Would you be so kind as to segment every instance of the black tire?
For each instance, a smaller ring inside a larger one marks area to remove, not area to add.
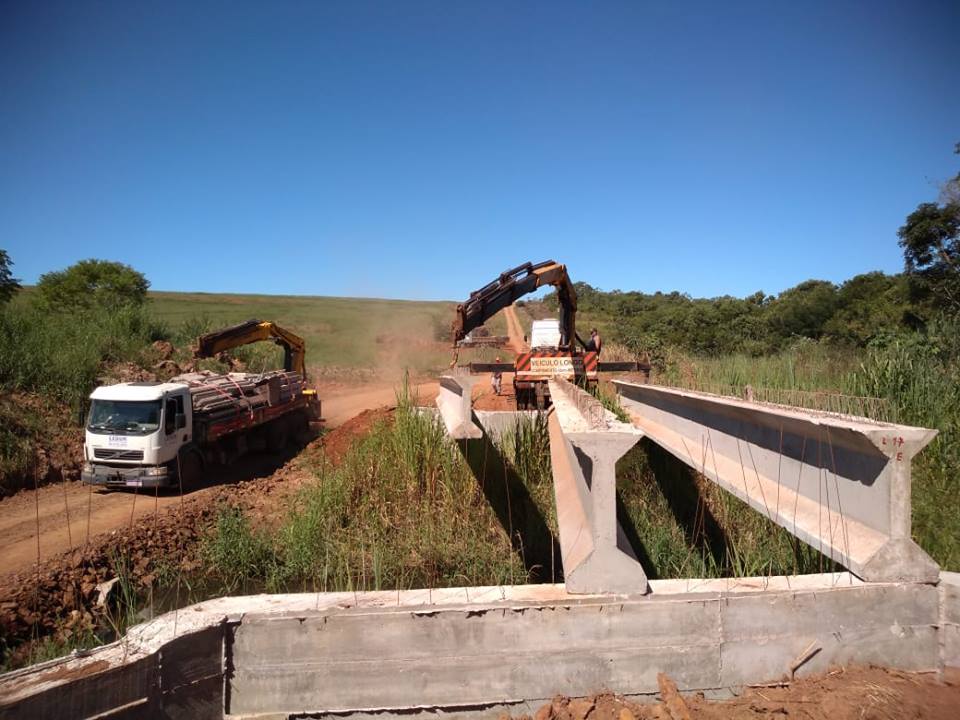
[[[527,399],[526,390],[522,389],[515,386],[515,398],[518,411],[523,411],[527,409]]]
[[[278,418],[268,423],[265,429],[266,433],[266,450],[270,453],[278,453],[284,449],[288,441],[288,424],[286,418]]]
[[[535,390],[535,409],[540,412],[544,411],[546,409],[548,402],[546,398],[546,389],[542,383],[538,383]]]
[[[304,412],[296,412],[291,417],[290,423],[291,427],[290,438],[291,443],[295,446],[299,446],[307,444],[312,438],[309,416]]]
[[[203,461],[199,454],[195,451],[190,451],[183,454],[180,459],[179,464],[180,480],[179,484],[181,492],[188,492],[196,488],[199,484],[202,478],[203,472]]]

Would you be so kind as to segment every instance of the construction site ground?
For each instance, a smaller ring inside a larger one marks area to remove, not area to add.
[[[116,547],[125,549],[131,581],[147,587],[155,581],[150,569],[159,558],[188,573],[197,565],[195,557],[201,536],[213,525],[220,509],[226,505],[240,508],[258,523],[269,522],[284,515],[296,490],[315,477],[301,460],[313,466],[320,455],[336,464],[358,438],[367,434],[376,421],[390,417],[390,408],[364,410],[296,453],[250,456],[242,469],[212,472],[202,488],[185,494],[129,491],[103,492],[72,482],[47,486],[36,491],[24,491],[0,502],[3,536],[10,539],[18,555],[3,554],[4,571],[0,576],[0,634],[6,643],[21,636],[24,628],[36,625],[49,631],[83,621],[83,616],[95,593],[95,586],[115,576],[114,558]],[[191,601],[184,589],[181,603]]]
[[[154,513],[180,504],[180,493],[171,491],[113,491],[84,486],[75,480],[22,491],[0,501],[0,546],[5,550],[0,556],[0,577],[30,568],[38,559],[45,560],[83,545],[98,535],[125,527]],[[318,385],[318,393],[322,399],[324,416],[330,429],[337,428],[366,410],[391,406],[396,402],[399,383],[383,380],[361,386],[329,383]],[[214,489],[246,481],[271,481],[284,464],[294,456],[294,450],[279,455],[251,454],[232,466],[212,468],[197,487],[186,489],[184,496],[194,502],[215,494]],[[412,384],[409,391],[422,404],[433,404],[437,391],[436,381]],[[82,444],[82,434],[73,439]]]
[[[929,674],[913,674],[874,667],[849,667],[776,685],[756,686],[736,690],[729,699],[707,699],[703,693],[679,695],[668,690],[655,702],[639,702],[611,694],[600,694],[585,698],[559,697],[539,708],[532,716],[535,720],[757,720],[765,718],[801,718],[805,720],[952,720],[960,716],[960,670],[948,669],[942,678]],[[515,718],[530,718],[530,715],[514,715]]]
[[[180,558],[214,520],[223,503],[237,505],[264,522],[284,511],[291,494],[310,477],[296,457],[319,452],[335,463],[378,421],[389,417],[401,383],[397,379],[365,379],[361,382],[322,380],[317,386],[330,432],[306,447],[278,455],[252,455],[235,467],[213,469],[199,486],[185,493],[109,492],[85,487],[74,481],[57,482],[0,500],[0,601],[0,619],[5,629],[18,622],[61,626],[77,620],[77,593],[92,593],[96,584],[111,577],[110,547],[124,546],[130,550],[134,576],[148,584],[151,578],[137,577],[137,567],[146,567],[145,558],[165,556]],[[949,670],[942,679],[875,668],[848,668],[782,685],[748,688],[727,701],[684,695],[682,711],[661,702],[636,703],[607,693],[580,699],[558,698],[533,712],[534,720],[637,720],[680,717],[724,719],[794,717],[816,720],[855,718],[960,718],[960,674]],[[473,390],[477,409],[515,409],[511,373],[503,374],[501,395],[497,396],[486,377]],[[419,405],[433,405],[438,389],[435,380],[412,383],[409,391]],[[513,353],[525,348],[519,322],[512,310],[506,316]],[[46,598],[40,607],[35,603],[38,597]]]

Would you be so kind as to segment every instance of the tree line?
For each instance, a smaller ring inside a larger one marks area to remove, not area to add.
[[[774,296],[760,291],[746,297],[694,298],[684,293],[602,291],[584,282],[576,283],[579,314],[590,322],[604,326],[610,339],[621,342],[641,354],[655,354],[667,345],[702,355],[741,353],[756,356],[775,353],[802,338],[831,341],[861,348],[898,333],[923,330],[930,324],[960,316],[960,173],[943,184],[938,201],[921,203],[898,230],[899,243],[904,253],[904,272],[892,275],[881,272],[862,273],[838,285],[824,280],[807,280]],[[554,311],[558,303],[554,292],[542,301]],[[954,151],[960,155],[960,143]]]

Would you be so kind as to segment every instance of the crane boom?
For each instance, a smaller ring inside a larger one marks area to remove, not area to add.
[[[210,357],[236,347],[260,341],[272,339],[284,348],[284,370],[297,372],[306,380],[305,344],[303,339],[269,321],[261,321],[253,319],[246,322],[201,336],[198,340],[198,348],[195,354],[199,358]]]
[[[574,350],[574,339],[584,344],[576,333],[575,322],[577,303],[576,292],[563,264],[549,260],[536,264],[526,263],[504,272],[494,281],[472,293],[467,301],[458,305],[452,330],[454,346],[472,330],[483,324],[501,310],[509,306],[522,297],[545,285],[552,285],[556,288],[560,307],[560,349]]]

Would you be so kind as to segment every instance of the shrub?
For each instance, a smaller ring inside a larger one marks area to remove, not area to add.
[[[103,363],[139,360],[148,343],[164,336],[165,330],[139,308],[127,307],[112,311],[101,309],[71,313],[48,313],[24,303],[13,303],[0,316],[0,387],[40,392],[77,406],[94,387]]]

